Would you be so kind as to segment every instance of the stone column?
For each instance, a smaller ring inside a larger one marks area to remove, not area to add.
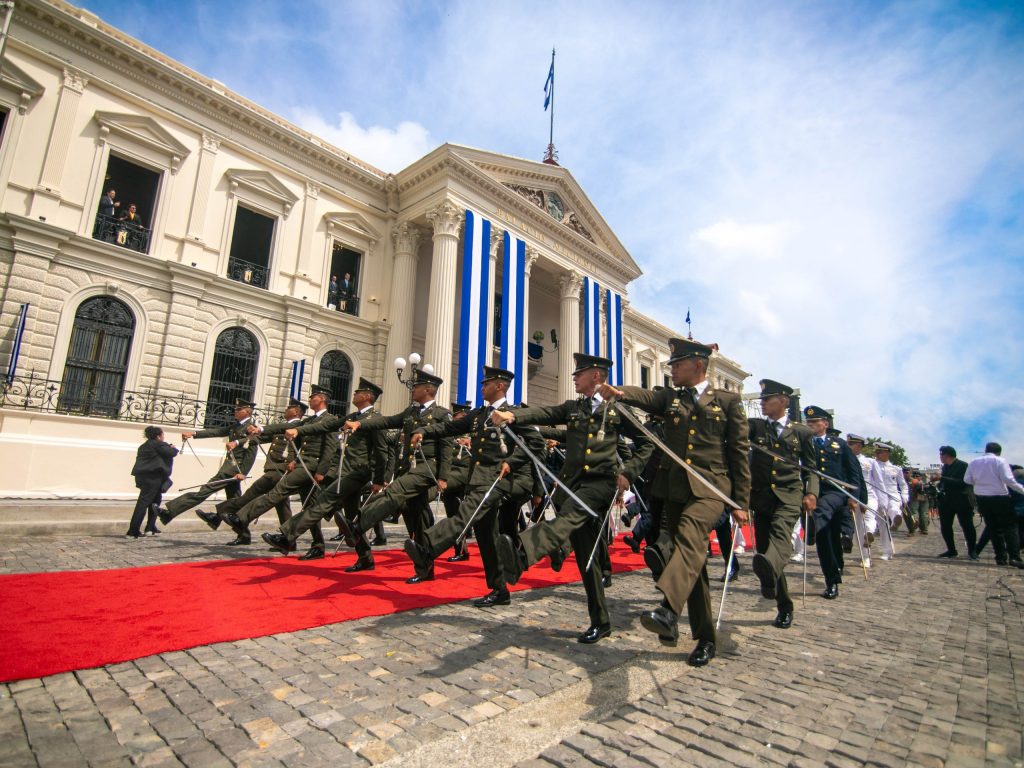
[[[385,389],[381,407],[383,412],[389,414],[395,412],[408,404],[408,392],[394,380],[392,362],[397,357],[407,357],[411,351],[418,252],[423,235],[423,229],[409,222],[401,222],[392,229],[393,249],[394,254],[390,300],[388,316],[391,326],[383,381],[374,382]]]
[[[433,249],[424,358],[424,362],[433,365],[437,375],[443,378],[445,382],[436,397],[441,404],[450,402],[453,350],[456,282],[459,234],[464,218],[464,212],[448,200],[426,215],[433,225]]]
[[[489,266],[488,299],[490,310],[487,315],[487,353],[485,359],[481,361],[481,365],[493,365],[497,364],[493,356],[494,323],[495,313],[493,303],[495,299],[496,273],[500,254],[501,254],[504,237],[504,231],[497,227],[492,222],[489,255]]]
[[[560,293],[560,325],[558,378],[559,382],[558,392],[561,400],[575,398],[575,393],[572,374],[574,368],[573,353],[580,350],[580,291],[584,275],[575,271],[565,272],[559,279]]]
[[[524,331],[524,345],[530,341],[531,337],[530,310],[530,279],[532,268],[540,255],[540,251],[527,245],[524,275],[523,292],[524,296],[523,305]],[[525,367],[522,376],[521,400],[528,403],[528,379],[529,359],[524,350]]]

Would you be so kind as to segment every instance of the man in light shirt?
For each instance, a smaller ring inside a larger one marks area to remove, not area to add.
[[[875,458],[883,484],[877,491],[879,510],[887,515],[890,533],[898,528],[903,518],[902,512],[909,499],[909,490],[903,475],[902,468],[890,463],[891,446],[885,443],[874,442]],[[891,556],[883,552],[882,559],[887,561]]]
[[[860,506],[860,510],[852,510],[855,515],[862,509],[863,535],[862,549],[865,567],[871,567],[871,546],[876,538],[881,538],[883,551],[882,558],[888,560],[892,558],[893,550],[891,534],[886,519],[879,520],[879,515],[884,514],[879,505],[879,491],[884,490],[884,483],[878,463],[872,458],[862,453],[866,441],[864,437],[849,432],[846,439],[848,444],[859,462],[867,489],[867,504]]]
[[[1024,563],[1020,558],[1020,545],[1013,503],[1008,488],[1024,494],[1024,487],[1014,479],[1009,463],[1001,457],[1001,445],[990,441],[986,446],[984,455],[970,462],[963,481],[973,486],[979,510],[989,529],[998,565],[1010,565],[1024,569]]]

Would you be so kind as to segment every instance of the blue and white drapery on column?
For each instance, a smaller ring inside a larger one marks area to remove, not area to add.
[[[5,379],[9,386],[13,381],[16,373],[20,350],[25,329],[29,304],[24,302],[20,308],[18,318],[16,322],[14,338]]]
[[[607,337],[606,341],[607,357],[612,360],[612,366],[609,375],[608,383],[614,386],[622,386],[623,380],[622,327],[622,296],[607,288],[606,295],[606,323]]]
[[[306,364],[306,359],[293,361],[292,366],[290,389],[290,397],[302,401],[302,389]]]
[[[584,276],[584,295],[583,299],[584,319],[584,354],[601,356],[600,321],[600,287],[596,280],[588,276]]]
[[[510,403],[517,404],[522,401],[523,381],[526,375],[525,362],[525,330],[526,322],[524,317],[525,301],[525,279],[526,243],[505,231],[504,238],[500,367],[510,371],[515,375],[506,397]]]
[[[492,223],[467,208],[465,220],[461,302],[457,399],[459,403],[469,403],[476,406],[482,403],[480,384],[482,366],[491,362],[487,354],[490,341],[486,336],[491,302],[489,294],[489,249]]]

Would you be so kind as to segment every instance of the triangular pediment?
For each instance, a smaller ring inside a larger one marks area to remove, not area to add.
[[[35,98],[44,91],[44,87],[29,76],[12,62],[8,59],[3,62],[2,72],[0,70],[0,82],[7,88],[19,94],[25,99],[30,100]]]
[[[358,213],[352,212],[328,212],[323,218],[329,228],[340,230],[371,242],[378,242],[381,238],[381,233],[373,227],[365,217]]]
[[[250,192],[274,202],[278,204],[286,216],[292,207],[299,198],[286,186],[272,174],[266,171],[243,169],[228,169],[225,174],[232,185],[244,188]]]
[[[131,114],[97,111],[93,117],[102,129],[139,144],[166,157],[168,165],[176,170],[182,161],[189,153],[189,148],[178,140],[154,120],[146,116]]]

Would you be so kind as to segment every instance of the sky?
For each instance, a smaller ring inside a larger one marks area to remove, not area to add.
[[[1024,464],[1024,277],[1024,5],[1019,2],[559,2],[389,2],[385,0],[236,1],[78,0],[104,20],[383,170],[397,172],[445,141],[540,161],[549,137],[543,85],[556,48],[555,141],[561,164],[569,169],[645,273],[627,290],[630,303],[680,333],[689,307],[694,338],[712,343],[750,372],[747,392],[768,377],[800,388],[803,404],[834,409],[838,428],[897,442],[918,465],[936,463],[938,445],[951,443],[968,461],[995,439],[1011,462]]]

